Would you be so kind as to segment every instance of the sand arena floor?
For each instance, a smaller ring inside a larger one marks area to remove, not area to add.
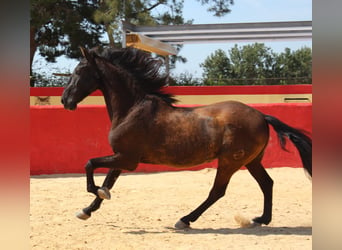
[[[187,171],[146,174],[122,174],[111,191],[112,198],[103,202],[101,208],[85,221],[80,220],[75,217],[75,212],[90,204],[94,196],[86,192],[86,180],[84,175],[34,176],[30,178],[30,239],[31,249],[116,249],[120,250],[131,249],[137,250],[142,249],[189,249],[193,250],[230,249],[312,249],[312,183],[305,175],[303,169],[287,168],[266,169],[274,181],[273,220],[269,225],[255,228],[241,228],[234,219],[235,214],[250,218],[261,215],[263,206],[263,195],[256,182],[246,170],[240,170],[232,178],[227,190],[226,195],[211,207],[187,230],[176,230],[172,228],[179,218],[187,214],[198,206],[207,196],[211,188],[216,170],[211,168],[198,171]],[[96,175],[96,184],[101,184],[105,175]]]

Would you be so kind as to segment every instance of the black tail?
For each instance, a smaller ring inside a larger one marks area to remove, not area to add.
[[[285,137],[289,138],[296,147],[299,152],[303,165],[304,169],[312,176],[312,142],[311,138],[302,131],[289,126],[276,118],[269,115],[265,115],[265,119],[274,129],[277,133],[280,144],[283,150],[286,150],[285,145],[286,145],[286,141]]]

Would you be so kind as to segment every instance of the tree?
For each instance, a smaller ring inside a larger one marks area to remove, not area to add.
[[[100,2],[99,8],[95,11],[94,16],[95,21],[104,25],[109,43],[109,45],[113,47],[118,45],[121,41],[120,21],[125,19],[134,24],[142,24],[149,25],[156,24],[150,12],[153,9],[158,6],[156,5],[148,6],[140,1],[133,1],[111,0],[104,0]]]
[[[137,25],[153,25],[162,24],[171,25],[176,24],[191,23],[191,21],[185,21],[182,16],[182,12],[184,0],[139,0],[135,1],[115,0],[31,0],[31,7],[30,34],[30,67],[32,76],[32,64],[34,56],[37,50],[48,62],[54,62],[57,56],[64,55],[70,58],[77,58],[81,57],[78,47],[80,45],[87,47],[92,47],[106,44],[103,40],[103,35],[107,33],[108,43],[112,46],[119,46],[121,39],[121,33],[119,30],[120,22],[122,18]],[[203,5],[209,6],[208,11],[212,13],[216,16],[222,16],[230,12],[229,7],[234,3],[233,0],[196,0]],[[170,61],[174,64],[176,60],[185,61],[185,58],[179,57],[171,57]],[[182,47],[178,45],[178,50]]]
[[[231,64],[232,71],[232,75],[234,79],[241,79],[242,83],[248,84],[252,80],[254,84],[262,84],[265,79],[272,77],[273,68],[274,64],[274,57],[275,55],[270,48],[261,43],[255,43],[250,45],[246,45],[240,48],[236,45],[230,50],[229,54],[231,59],[232,65]]]
[[[177,25],[186,23],[191,24],[192,20],[184,20],[182,10],[183,12],[183,6],[184,0],[159,0],[155,1],[147,0],[127,1],[117,0],[103,0],[100,4],[100,6],[96,12],[94,17],[97,22],[102,24],[106,27],[109,43],[112,46],[118,46],[120,43],[122,34],[119,28],[121,20],[124,19],[127,21],[136,25]],[[232,11],[228,8],[235,2],[232,0],[196,0],[203,5],[210,5],[208,11],[213,13],[216,16],[222,16]],[[172,69],[177,61],[186,62],[186,58],[179,56],[171,56],[170,61],[171,67]],[[177,51],[181,49],[182,45],[177,45]]]
[[[121,19],[136,25],[174,25],[186,23],[182,16],[183,1],[170,1],[166,0],[152,1],[133,1],[111,0],[103,0],[101,3],[99,8],[94,12],[94,18],[97,22],[103,24],[105,27],[109,42],[109,45],[113,47],[121,47],[122,35],[120,28]],[[186,59],[180,56],[172,56],[170,60],[171,68],[175,65],[176,61],[186,62]],[[181,46],[177,46],[177,50],[181,50]],[[191,21],[187,21],[187,23],[191,23]]]
[[[97,1],[83,0],[72,1],[68,0],[31,0],[30,19],[30,72],[32,77],[32,64],[35,53],[38,49],[40,55],[48,62],[55,62],[56,56],[65,55],[70,58],[78,58],[81,56],[78,46],[82,44],[86,44],[90,47],[101,44],[100,40],[104,30],[102,25],[94,22],[93,14],[98,7]]]
[[[312,79],[312,53],[310,48],[305,47],[295,51],[292,51],[287,47],[284,52],[278,55],[276,59],[276,69],[275,67],[276,75],[280,78],[284,78],[280,80],[280,84],[286,84],[290,83],[291,79],[296,78],[298,83],[306,83],[309,79],[310,83]]]
[[[183,72],[178,75],[171,75],[169,79],[168,85],[171,86],[200,86],[204,84],[201,81],[201,79],[194,77],[195,76],[191,73],[187,71]]]
[[[207,4],[211,4],[211,5],[207,10],[214,13],[214,16],[220,17],[225,15],[231,12],[230,8],[229,10],[230,5],[233,5],[235,1],[231,0],[226,1],[224,0],[211,0],[213,1],[207,0],[197,0],[200,1],[202,5]]]
[[[230,66],[231,65],[230,60],[227,55],[223,50],[219,49],[214,52],[214,53],[207,57],[205,61],[201,64],[200,65],[203,69],[204,73],[203,74],[205,77],[204,83],[207,85],[225,85],[227,84],[226,80],[230,78],[231,74],[232,74]]]
[[[204,71],[203,75],[205,84],[226,84],[230,85],[237,84],[279,84],[302,83],[311,83],[311,63],[312,57],[310,48],[303,48],[293,52],[290,49],[286,48],[284,53],[278,54],[273,52],[272,50],[261,43],[255,43],[250,45],[246,45],[242,47],[235,46],[229,50],[227,56],[223,50],[216,51],[212,54],[200,65]],[[215,79],[220,79],[219,82],[215,82]],[[295,77],[295,82],[293,82]]]

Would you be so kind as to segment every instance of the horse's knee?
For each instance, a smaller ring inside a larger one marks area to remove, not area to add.
[[[85,165],[85,170],[88,171],[92,171],[93,169],[93,165],[91,161],[92,160],[88,160],[88,161]]]
[[[226,188],[221,188],[219,189],[212,189],[209,195],[211,197],[215,199],[216,200],[220,199],[221,198],[225,195],[226,191]]]

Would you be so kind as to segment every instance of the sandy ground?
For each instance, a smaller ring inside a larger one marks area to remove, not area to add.
[[[226,195],[211,207],[187,230],[176,230],[172,227],[178,219],[196,208],[207,196],[213,182],[216,169],[206,169],[198,171],[188,171],[147,174],[127,174],[121,175],[111,192],[112,198],[103,202],[101,208],[85,221],[80,220],[75,217],[75,212],[90,204],[94,196],[85,191],[85,175],[37,176],[31,177],[30,228],[31,226],[30,239],[31,249],[135,249],[189,249],[193,250],[226,249],[312,249],[312,183],[305,175],[303,169],[285,168],[267,169],[274,182],[273,219],[269,225],[256,228],[241,228],[234,219],[235,214],[248,218],[252,218],[261,214],[263,206],[263,196],[256,182],[246,170],[239,171],[233,176],[228,188]],[[105,175],[96,175],[96,183],[101,184]]]

